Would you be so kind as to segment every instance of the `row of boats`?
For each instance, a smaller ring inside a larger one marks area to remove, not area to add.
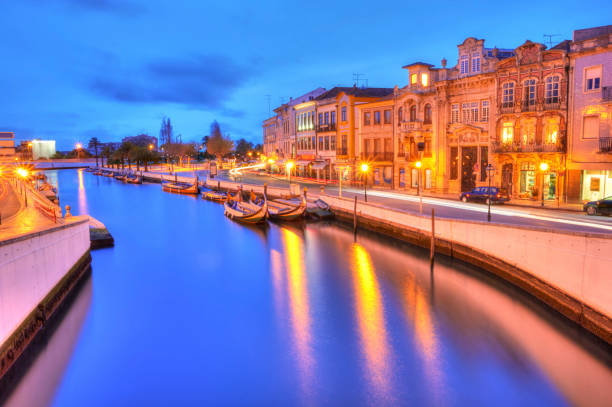
[[[309,215],[320,218],[322,213],[331,215],[329,207],[325,202],[318,200],[309,206],[305,197],[285,199],[268,199],[266,193],[260,196],[250,191],[249,200],[244,200],[242,190],[240,190],[233,195],[229,192],[223,192],[211,190],[204,190],[201,198],[224,204],[225,216],[242,223],[255,224],[265,222],[268,218],[281,221],[291,221],[303,219]],[[191,182],[178,181],[176,177],[172,180],[165,180],[162,175],[161,182],[162,190],[174,193],[196,195],[200,193],[200,185],[197,177]],[[142,183],[142,176],[129,172],[116,172],[108,170],[94,170],[89,171],[96,175],[107,176],[129,183]]]

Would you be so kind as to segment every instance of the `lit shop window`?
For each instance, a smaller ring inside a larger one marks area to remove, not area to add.
[[[502,143],[507,144],[511,144],[513,140],[514,131],[514,127],[512,122],[505,122],[503,123],[502,132]]]

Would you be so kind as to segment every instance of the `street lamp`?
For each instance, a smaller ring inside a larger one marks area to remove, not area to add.
[[[489,163],[486,167],[486,171],[487,171],[489,185],[488,190],[488,222],[492,221],[491,220],[491,174],[493,171],[493,165]]]
[[[544,207],[544,177],[545,173],[548,169],[548,165],[546,162],[542,162],[541,164],[540,162],[540,169],[542,173],[541,192],[541,206]]]
[[[77,143],[75,146],[77,151],[77,158],[80,159],[80,153],[82,148],[82,144],[81,143]]]
[[[149,145],[148,147],[150,151],[152,151],[154,147],[153,144],[149,144]]]
[[[366,203],[367,201],[367,174],[369,169],[367,163],[362,163],[360,168],[361,170],[364,181],[364,199]]]
[[[288,177],[289,184],[291,185],[291,169],[293,168],[294,164],[292,161],[290,161],[286,163],[286,170]]]
[[[421,184],[421,171],[422,163],[421,161],[417,161],[415,165],[418,170],[417,187],[417,193],[419,197],[420,206],[419,204],[420,215],[421,213],[422,215],[422,205]]]

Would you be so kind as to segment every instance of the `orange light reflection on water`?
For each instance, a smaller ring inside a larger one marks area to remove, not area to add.
[[[380,397],[386,398],[389,394],[389,353],[382,301],[376,274],[369,253],[360,245],[356,243],[352,246],[352,268],[359,332],[362,344],[362,351],[366,361],[369,379],[375,394]]]
[[[78,179],[79,183],[78,190],[78,196],[79,214],[84,215],[88,213],[87,196],[84,184],[83,170],[79,168],[78,173]]]

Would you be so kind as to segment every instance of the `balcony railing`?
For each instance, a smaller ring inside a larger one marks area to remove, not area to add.
[[[602,89],[602,101],[605,102],[612,102],[612,86],[604,86]]]
[[[504,102],[500,104],[499,107],[501,113],[510,113],[514,112],[514,102]]]
[[[497,141],[493,143],[493,151],[497,153],[512,152],[520,153],[521,152],[565,152],[565,147],[563,142],[560,140],[555,143],[505,143]]]
[[[321,132],[336,131],[336,123],[329,123],[325,124],[319,124],[316,126],[316,130],[317,132]]]
[[[401,131],[411,131],[418,130],[422,128],[423,122],[419,120],[413,120],[409,121],[402,121],[400,124],[401,127]]]
[[[522,112],[535,111],[536,109],[536,104],[534,99],[530,100],[526,100],[522,102],[521,106],[521,110]]]
[[[393,153],[391,152],[364,152],[360,155],[362,160],[371,161],[393,161]]]
[[[599,151],[605,153],[612,153],[612,137],[600,137],[599,140]]]
[[[337,147],[336,154],[338,156],[344,156],[348,155],[348,148],[346,147],[339,147],[338,149]]]
[[[560,102],[558,97],[555,97],[551,98],[545,98],[544,101],[544,110],[558,110],[560,107]]]

